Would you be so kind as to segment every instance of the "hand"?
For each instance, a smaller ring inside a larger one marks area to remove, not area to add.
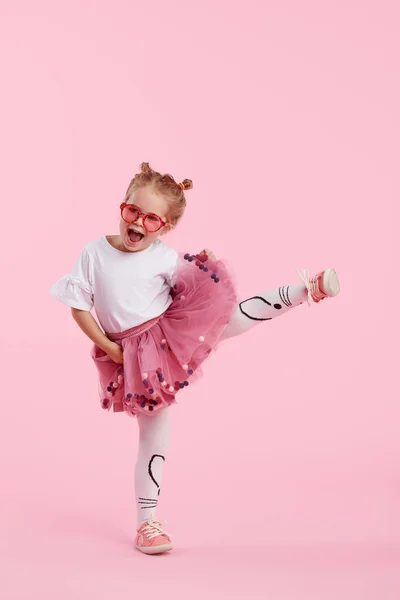
[[[200,256],[204,256],[205,255],[211,260],[215,261],[217,260],[216,257],[212,251],[208,249],[205,249],[200,252]]]
[[[105,350],[107,354],[115,363],[119,364],[123,364],[124,361],[123,356],[123,352],[122,347],[118,344],[110,341],[110,343],[109,344]]]

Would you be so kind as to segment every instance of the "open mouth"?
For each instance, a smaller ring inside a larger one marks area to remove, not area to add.
[[[128,232],[128,237],[130,242],[134,244],[138,243],[139,242],[143,239],[144,235],[140,232],[134,229],[129,229]]]

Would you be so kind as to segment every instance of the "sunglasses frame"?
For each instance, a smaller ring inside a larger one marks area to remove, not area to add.
[[[140,218],[144,219],[143,220],[143,226],[148,233],[154,233],[158,232],[161,228],[167,226],[165,225],[169,224],[160,217],[154,213],[143,213],[137,205],[130,203],[123,202],[120,206],[121,214],[121,218],[126,222],[131,224],[135,222]],[[123,210],[127,207],[134,208],[138,212],[138,216],[134,220],[130,221],[126,221],[123,216]],[[160,226],[155,230],[149,230],[146,226],[146,217],[155,217],[160,221]]]

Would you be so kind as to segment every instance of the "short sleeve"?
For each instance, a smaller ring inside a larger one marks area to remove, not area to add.
[[[82,252],[70,274],[64,276],[56,282],[50,291],[51,295],[63,303],[69,306],[80,310],[89,311],[93,308],[94,300],[94,295],[90,273],[90,257],[86,247]]]

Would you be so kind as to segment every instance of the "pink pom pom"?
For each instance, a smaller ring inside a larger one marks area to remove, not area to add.
[[[167,382],[165,381],[164,381],[160,384],[164,387],[168,386],[167,385]]]
[[[148,375],[147,373],[143,373],[142,376],[143,380],[147,380],[148,379]]]
[[[199,339],[199,340],[202,344],[205,340],[204,336],[200,336]]]
[[[184,364],[182,368],[183,368],[183,370],[187,371],[189,368],[190,367],[186,364]]]
[[[166,339],[162,339],[164,340],[161,340],[161,344],[165,345],[166,343]]]
[[[170,392],[174,392],[175,391],[173,386],[170,386],[169,389]]]

